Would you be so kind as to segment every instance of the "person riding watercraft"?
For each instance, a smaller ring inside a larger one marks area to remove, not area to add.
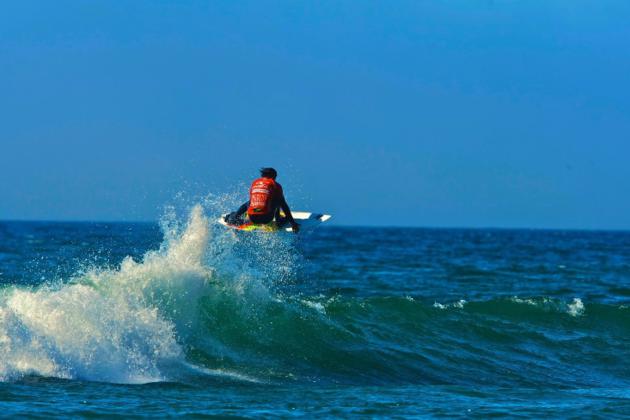
[[[278,227],[281,227],[287,223],[291,225],[293,232],[299,232],[299,224],[295,222],[290,209],[284,197],[282,186],[276,181],[277,171],[273,168],[262,168],[260,171],[261,177],[253,181],[249,193],[250,199],[245,203],[235,212],[231,213],[225,217],[225,221],[234,225],[240,225],[244,223],[243,216],[246,213],[250,221],[255,224],[269,224],[274,220]],[[284,212],[284,216],[280,213]]]

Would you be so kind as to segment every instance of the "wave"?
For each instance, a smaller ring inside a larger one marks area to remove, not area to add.
[[[576,298],[569,302],[543,297],[504,297],[486,301],[427,302],[418,297],[398,296],[370,297],[306,296],[277,287],[293,280],[300,259],[291,242],[274,235],[257,235],[237,240],[232,233],[213,229],[200,206],[193,207],[183,228],[173,221],[163,224],[165,239],[160,249],[146,253],[140,262],[127,257],[117,269],[93,269],[67,282],[33,289],[10,286],[0,291],[0,381],[11,381],[28,375],[120,383],[143,383],[159,381],[195,382],[212,379],[249,383],[302,382],[379,384],[388,383],[472,384],[550,386],[583,386],[595,383],[625,381],[630,377],[626,369],[618,369],[628,355],[626,339],[630,326],[630,308],[586,302]]]
[[[186,303],[195,300],[212,274],[201,262],[208,235],[207,222],[198,207],[191,215],[188,228],[177,241],[170,241],[161,250],[147,253],[140,264],[127,257],[118,270],[93,270],[84,276],[57,287],[47,286],[35,290],[10,287],[3,291],[0,306],[0,351],[3,355],[0,365],[0,378],[6,380],[27,374],[126,383],[138,383],[165,380],[164,370],[166,366],[184,358],[184,351],[178,339],[194,321],[194,308]]]

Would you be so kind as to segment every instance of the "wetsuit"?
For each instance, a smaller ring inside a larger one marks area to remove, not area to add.
[[[292,214],[283,194],[283,190],[281,185],[270,178],[259,178],[253,182],[250,191],[250,200],[240,206],[238,210],[228,216],[228,222],[235,224],[243,224],[242,216],[247,212],[249,220],[256,224],[265,224],[269,223],[275,219],[276,223],[281,226],[287,223],[295,224]],[[255,195],[259,192],[257,186],[260,184],[270,189],[263,189],[262,202],[259,196]],[[284,218],[280,214],[281,209],[284,213]]]

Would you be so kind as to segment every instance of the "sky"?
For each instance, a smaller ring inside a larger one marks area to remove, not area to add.
[[[48,1],[10,0],[0,4],[0,219],[75,220],[156,220],[175,197],[243,192],[262,166],[275,166],[292,209],[332,213],[336,224],[444,227],[489,227],[630,229],[630,1],[569,0],[257,1]]]

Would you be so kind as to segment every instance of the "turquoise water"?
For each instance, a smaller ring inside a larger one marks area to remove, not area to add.
[[[168,217],[161,224],[0,222],[0,406],[3,414],[51,416],[137,415],[336,416],[508,416],[541,417],[624,416],[630,411],[630,232],[362,228],[326,226],[300,236],[234,234],[214,224],[210,210],[196,206],[184,218]]]

